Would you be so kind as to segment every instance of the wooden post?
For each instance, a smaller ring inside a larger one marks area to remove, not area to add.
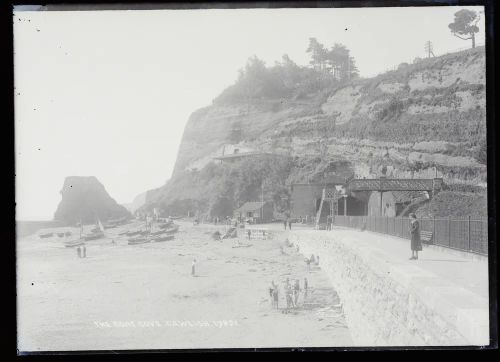
[[[452,218],[448,217],[448,246],[451,246],[451,219]]]
[[[383,216],[382,209],[383,211],[383,199],[382,201],[383,196],[383,192],[381,190],[380,192],[380,216]]]
[[[468,250],[471,251],[471,244],[470,246],[471,240],[471,217],[469,214],[468,219]]]
[[[435,244],[436,238],[436,224],[435,215],[433,215],[433,231],[432,229],[433,233],[433,244]]]

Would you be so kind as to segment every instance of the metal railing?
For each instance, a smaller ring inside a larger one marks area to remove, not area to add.
[[[439,218],[423,218],[419,219],[421,231],[425,231],[432,232],[431,244],[484,255],[488,255],[488,223],[486,218],[482,219],[473,219],[469,217],[465,219]],[[346,216],[336,215],[334,219],[334,225],[367,230],[399,237],[407,239],[411,238],[409,229],[410,219],[402,217],[359,216]]]

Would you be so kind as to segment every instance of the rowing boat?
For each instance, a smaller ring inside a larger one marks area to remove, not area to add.
[[[174,225],[174,226],[168,229],[164,230],[164,232],[168,234],[172,234],[178,231],[179,229],[179,225]]]
[[[73,247],[80,246],[85,244],[83,239],[76,239],[72,240],[69,240],[64,242],[65,247]]]
[[[132,238],[128,240],[128,244],[131,245],[141,244],[150,242],[150,240],[149,238],[139,237],[135,237],[137,238]]]
[[[153,237],[151,241],[156,242],[160,242],[172,240],[174,239],[174,235],[164,235],[160,236]]]

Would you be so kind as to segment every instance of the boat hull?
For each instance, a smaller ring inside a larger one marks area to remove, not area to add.
[[[174,239],[174,235],[167,235],[165,236],[158,236],[152,239],[151,241],[154,242],[162,242],[172,240]]]
[[[83,239],[86,241],[95,240],[99,239],[104,238],[104,234],[102,233],[94,233],[96,234],[91,234],[83,236]]]
[[[134,245],[148,243],[150,242],[150,239],[144,238],[136,238],[134,239],[129,239],[128,241],[128,245]]]
[[[68,241],[64,243],[65,247],[72,248],[70,247],[75,247],[85,245],[84,240],[80,239],[76,239],[78,240]]]

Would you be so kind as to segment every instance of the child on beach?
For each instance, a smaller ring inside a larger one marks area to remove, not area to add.
[[[273,283],[273,302],[276,309],[278,309],[278,305],[279,295],[278,285]]]
[[[298,279],[296,279],[294,287],[294,307],[297,307],[298,303],[298,301],[300,290],[300,283]]]
[[[195,269],[196,263],[196,259],[193,259],[192,266],[191,275],[194,276],[195,276]]]
[[[292,293],[290,284],[289,279],[290,278],[287,278],[285,284],[285,289],[284,287],[285,292],[286,306],[284,313],[289,313],[289,310],[292,304],[292,302],[291,293]]]

